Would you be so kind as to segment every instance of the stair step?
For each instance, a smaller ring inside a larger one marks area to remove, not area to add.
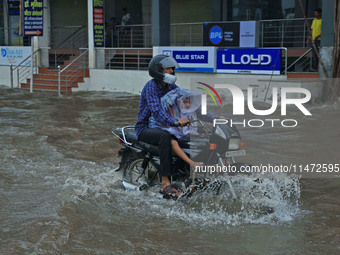
[[[58,75],[58,70],[51,69],[44,67],[40,67],[39,70],[38,74],[43,74]],[[77,75],[78,77],[83,76],[84,76],[84,69],[80,69],[76,68],[77,69],[72,69],[72,67],[66,70],[68,71],[66,72],[71,73],[72,71],[72,76],[73,76]],[[89,77],[89,69],[85,69],[85,77]],[[62,75],[66,75],[65,71],[60,74]]]
[[[56,54],[62,54],[77,55],[79,56],[82,52],[83,51],[71,48],[69,49],[62,48],[58,49],[51,49],[49,50],[49,54],[53,55]]]
[[[38,79],[34,79],[33,82],[34,84],[39,85],[54,85],[58,86],[58,80],[48,80]],[[78,87],[78,82],[74,82],[68,81],[69,82],[63,81],[61,81],[60,85],[71,87]],[[30,79],[27,79],[27,83],[30,84]]]
[[[58,85],[51,85],[37,84],[33,84],[33,90],[48,91],[58,91]],[[60,88],[61,92],[72,92],[72,87],[61,86]],[[21,83],[21,88],[25,89],[29,89],[30,88],[30,84],[28,83]]]
[[[33,80],[47,80],[58,81],[58,75],[44,74],[34,74],[33,76]],[[65,75],[61,75],[61,81],[65,81],[80,82],[84,82],[83,76],[68,76],[67,78],[66,73]]]
[[[140,50],[136,49],[117,49],[116,52],[116,54],[123,54],[127,55],[127,54],[131,55],[132,54],[139,55],[137,54],[142,55],[151,55],[152,58],[153,50],[151,49],[138,49]]]
[[[81,54],[76,54],[78,55],[70,56],[69,60],[72,61],[79,57],[80,55]],[[83,59],[81,58],[86,57],[87,60],[88,54],[86,54],[84,55],[79,59]]]
[[[58,92],[58,90],[52,89],[47,89],[35,88],[34,86],[33,91],[49,92]],[[30,90],[29,86],[28,88],[26,87],[23,87],[20,89],[26,90]],[[72,92],[70,91],[62,90],[61,88],[61,93]]]
[[[58,75],[58,71],[56,70],[45,67],[39,67],[39,73],[42,74],[54,74]]]
[[[305,78],[314,79],[318,79],[319,77],[319,73],[315,72],[306,72],[302,73],[287,73],[287,79],[307,79]]]
[[[85,64],[80,62],[79,63],[77,62],[73,62],[71,67],[75,67],[83,69],[83,68]],[[66,60],[64,63],[63,67],[65,67],[69,65],[73,60]]]

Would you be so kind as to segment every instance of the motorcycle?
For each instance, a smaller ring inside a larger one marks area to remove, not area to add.
[[[171,177],[171,182],[174,187],[182,192],[181,197],[187,197],[199,190],[203,190],[209,187],[214,193],[218,194],[221,190],[221,186],[227,186],[230,195],[233,199],[237,199],[237,195],[233,186],[232,180],[232,176],[241,172],[240,169],[248,165],[243,163],[236,163],[235,157],[245,155],[244,145],[241,141],[241,136],[235,125],[231,127],[226,124],[215,124],[198,120],[191,120],[191,125],[196,126],[196,131],[188,137],[180,138],[178,142],[183,151],[194,161],[200,161],[204,163],[204,166],[193,169],[181,159],[177,155],[173,154],[173,165],[177,174]],[[154,187],[159,190],[161,180],[160,171],[160,163],[158,146],[139,141],[134,130],[135,126],[124,126],[123,128],[112,128],[112,134],[119,139],[119,143],[124,147],[118,151],[118,155],[122,158],[116,171],[124,171],[122,180],[123,186],[127,189],[140,190],[140,191],[152,189]],[[232,169],[232,172],[224,173],[215,173],[207,172],[207,169],[212,169],[212,167],[219,169]],[[224,178],[219,178],[221,174]]]

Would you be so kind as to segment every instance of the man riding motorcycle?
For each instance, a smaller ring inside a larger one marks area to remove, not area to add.
[[[182,118],[178,120],[171,116],[163,110],[160,102],[160,98],[170,91],[178,87],[175,83],[177,79],[174,70],[180,66],[174,58],[164,55],[157,55],[149,62],[149,75],[154,79],[152,79],[146,83],[141,93],[139,108],[135,129],[139,141],[145,142],[151,144],[158,145],[159,149],[160,161],[161,188],[160,192],[165,195],[172,197],[177,197],[181,194],[171,185],[169,177],[173,175],[172,156],[171,135],[168,131],[157,128],[149,128],[149,119],[151,115],[159,122],[166,126],[172,126],[178,123],[183,127],[190,121],[186,118]]]

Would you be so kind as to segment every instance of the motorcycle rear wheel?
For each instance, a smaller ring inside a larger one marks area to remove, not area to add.
[[[124,181],[139,187],[140,186],[144,184],[146,184],[150,185],[150,183],[151,179],[153,184],[154,183],[160,183],[160,178],[158,173],[153,180],[152,180],[152,178],[158,171],[154,164],[150,161],[143,175],[141,176],[140,176],[143,170],[142,168],[142,164],[144,159],[144,157],[140,157],[133,160],[129,163],[127,167],[124,171],[123,177],[123,181]]]

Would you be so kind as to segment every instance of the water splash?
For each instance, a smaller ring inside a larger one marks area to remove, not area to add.
[[[119,205],[121,209],[130,213],[134,212],[135,217],[144,217],[146,212],[151,217],[163,217],[177,219],[199,226],[211,226],[215,225],[234,226],[250,223],[257,224],[279,224],[293,221],[299,214],[300,196],[301,190],[298,176],[266,175],[262,175],[249,177],[241,176],[236,176],[231,179],[238,197],[234,201],[226,183],[221,180],[221,184],[218,189],[218,194],[216,194],[216,182],[207,185],[204,189],[197,191],[190,197],[182,198],[176,201],[160,199],[158,192],[159,186],[147,191],[128,191],[119,188],[117,184],[117,175],[121,173],[108,172],[93,177],[92,183],[88,180],[82,183],[80,180],[72,180],[72,184],[75,188],[74,193],[79,198],[75,200],[81,201],[85,197],[91,197],[94,199],[102,198],[101,203],[113,204],[112,200]],[[112,180],[116,181],[115,185]]]

